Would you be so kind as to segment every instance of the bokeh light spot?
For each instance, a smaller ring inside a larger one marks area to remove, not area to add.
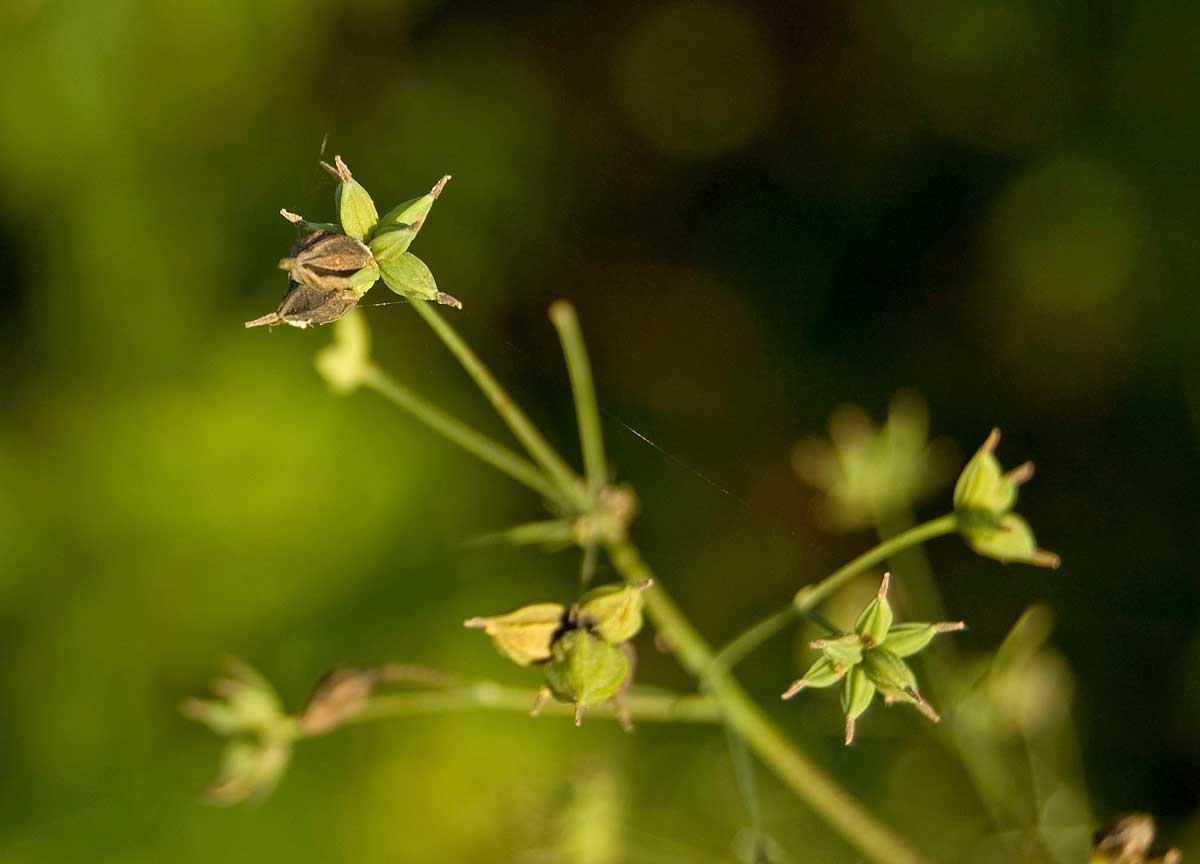
[[[753,139],[769,124],[774,113],[778,74],[777,65],[756,21],[745,11],[721,3],[684,1],[657,6],[639,19],[617,49],[615,74],[616,96],[632,125],[651,145],[671,155],[687,158],[707,158],[738,148]]]

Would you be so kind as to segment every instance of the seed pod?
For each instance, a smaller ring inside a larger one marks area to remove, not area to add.
[[[333,166],[323,162],[320,165],[340,181],[335,193],[335,202],[342,228],[346,235],[358,241],[365,243],[374,231],[379,221],[378,213],[373,201],[363,186],[353,179],[351,172],[339,156],[335,156],[335,162]]]
[[[647,581],[636,585],[610,584],[596,587],[580,598],[577,619],[580,626],[590,630],[607,642],[617,643],[629,640],[641,629],[643,622],[643,603],[642,592],[652,584]]]
[[[550,659],[552,643],[556,634],[566,623],[566,611],[564,605],[553,603],[543,603],[527,606],[501,616],[471,618],[463,623],[466,627],[483,629],[492,639],[499,651],[519,665],[524,666]]]
[[[363,243],[347,235],[317,231],[302,237],[292,248],[288,257],[279,261],[279,268],[288,272],[292,280],[324,291],[355,289],[360,296],[369,288],[371,283],[362,284],[375,266],[370,249]]]
[[[847,667],[835,665],[828,656],[823,655],[810,667],[803,677],[794,681],[780,697],[788,700],[805,688],[821,688],[831,686],[843,678],[847,671]]]
[[[908,700],[910,695],[916,692],[917,684],[915,675],[910,667],[894,653],[881,647],[865,652],[862,665],[864,672],[880,692],[886,696]]]
[[[396,257],[405,252],[424,223],[434,203],[451,177],[446,174],[426,195],[406,201],[389,211],[379,222],[371,242],[372,250],[380,261]]]
[[[394,292],[411,300],[431,301],[461,309],[462,304],[456,298],[438,291],[433,275],[421,259],[409,252],[403,252],[380,261],[380,274],[385,284]]]
[[[861,661],[864,646],[862,637],[856,634],[850,634],[836,638],[817,640],[811,643],[809,647],[819,650],[836,666],[847,667],[853,666]]]
[[[937,634],[965,629],[965,623],[961,622],[920,623],[916,622],[908,622],[893,625],[884,640],[879,644],[879,648],[885,649],[902,658],[913,655],[924,649]]]
[[[876,692],[875,685],[869,680],[864,671],[862,665],[851,668],[845,677],[845,682],[842,694],[842,708],[846,718],[845,733],[845,744],[850,746],[854,737],[856,719],[868,708]]]
[[[1017,499],[1018,487],[1033,476],[1033,464],[1027,462],[1007,474],[1003,473],[999,462],[993,454],[1000,439],[1000,431],[994,428],[981,447],[964,468],[956,483],[953,500],[955,511],[962,513],[975,514],[975,518],[997,520],[1012,509]]]
[[[980,524],[965,525],[961,527],[961,533],[968,544],[979,554],[1003,562],[1022,562],[1056,569],[1060,563],[1060,557],[1054,553],[1038,548],[1031,528],[1023,518],[1014,513],[1008,513],[1000,519],[998,526],[991,526]]]
[[[557,700],[576,704],[576,725],[581,722],[583,708],[606,701],[616,695],[630,674],[630,663],[626,654],[619,647],[604,641],[583,630],[575,629],[562,634],[553,644],[551,661],[546,665],[545,676],[547,685]]]
[[[876,645],[884,639],[893,622],[893,612],[886,596],[890,582],[890,573],[885,573],[882,580],[881,585],[876,595],[859,616],[853,628],[860,637],[867,648]]]

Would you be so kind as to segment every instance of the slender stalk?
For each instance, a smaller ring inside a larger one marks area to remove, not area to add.
[[[533,459],[561,492],[560,497],[567,497],[578,510],[587,510],[590,503],[577,475],[563,460],[449,323],[439,314],[431,303],[416,301],[411,304],[465,369]]]
[[[934,538],[955,532],[957,528],[956,514],[950,513],[921,524],[885,540],[840,568],[829,576],[817,583],[800,589],[792,602],[802,612],[812,609],[854,577],[907,548]]]
[[[792,603],[771,613],[740,633],[717,652],[714,662],[727,669],[731,669],[756,650],[762,644],[796,619],[811,613],[815,606],[855,576],[901,551],[939,536],[954,532],[957,528],[956,517],[951,513],[914,527],[885,540],[845,565],[818,583],[799,589]]]
[[[373,696],[351,722],[366,722],[409,716],[477,709],[529,713],[539,692],[535,689],[512,687],[487,681],[438,689]],[[626,695],[625,703],[633,720],[643,722],[720,723],[723,711],[717,701],[707,696],[635,692]],[[541,714],[573,716],[575,707],[551,700],[542,705]],[[596,713],[613,716],[613,707],[607,703],[594,709]]]
[[[569,503],[560,489],[549,481],[541,471],[526,459],[452,416],[397,382],[381,369],[371,365],[362,379],[364,384],[458,446],[544,497],[564,505]]]
[[[752,653],[761,645],[781,630],[800,617],[800,611],[792,604],[777,610],[744,630],[718,651],[713,662],[727,669],[731,669]]]
[[[663,588],[657,579],[654,585],[643,593],[648,613],[656,628],[683,666],[703,683],[707,691],[721,706],[727,723],[772,771],[849,844],[880,864],[922,864],[924,859],[870,813],[865,807],[798,750],[759,706],[754,702],[726,668],[713,663],[714,653]],[[609,544],[607,551],[614,566],[627,582],[636,583],[653,578],[653,574],[631,543]]]
[[[585,473],[589,494],[595,498],[607,483],[607,470],[602,431],[590,363],[576,313],[572,305],[560,299],[551,305],[549,315],[559,335],[573,391]]]

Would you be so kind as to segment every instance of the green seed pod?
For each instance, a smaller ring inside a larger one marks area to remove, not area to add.
[[[580,626],[590,630],[608,643],[617,643],[629,640],[641,629],[643,622],[643,602],[642,593],[651,583],[647,581],[636,585],[612,584],[597,586],[579,599],[577,619]]]
[[[554,697],[560,701],[576,704],[576,724],[580,722],[583,708],[606,701],[618,693],[631,671],[629,658],[621,648],[597,638],[584,630],[577,629],[565,632],[554,642],[551,659],[545,668],[545,680]]]
[[[910,697],[917,689],[916,677],[912,670],[898,655],[880,647],[864,653],[862,668],[869,679],[883,695],[896,699],[911,701]]]
[[[965,541],[979,554],[1005,563],[1012,562],[1022,562],[1056,569],[1060,563],[1059,555],[1038,548],[1031,528],[1023,518],[1014,513],[1008,513],[1000,519],[998,526],[990,526],[981,524],[965,525],[960,529]]]
[[[406,251],[425,221],[434,203],[451,177],[446,174],[426,195],[406,201],[391,210],[380,219],[376,232],[376,236],[372,238],[372,249],[380,260],[396,256]]]
[[[845,735],[845,742],[847,746],[853,742],[856,719],[868,708],[876,692],[875,686],[868,678],[864,671],[863,666],[859,665],[852,668],[845,677],[845,681],[841,699],[843,712],[846,718]]]
[[[322,167],[340,181],[335,193],[335,204],[338,211],[340,224],[345,234],[358,241],[365,243],[375,230],[379,220],[378,212],[372,199],[363,186],[353,179],[351,172],[339,156],[335,156],[334,166],[321,162]]]
[[[957,622],[926,623],[910,622],[893,625],[884,640],[879,644],[879,648],[887,650],[901,658],[913,655],[924,649],[937,634],[965,629],[965,623]]]
[[[815,662],[810,667],[803,677],[792,683],[786,691],[782,694],[781,698],[790,699],[804,688],[822,688],[830,686],[838,682],[846,673],[847,667],[840,667],[834,664],[828,657],[823,655]]]
[[[524,607],[504,615],[472,618],[463,623],[466,627],[483,629],[492,639],[499,651],[519,665],[524,666],[550,659],[555,635],[565,625],[566,611],[564,605],[553,603],[542,603]]]
[[[410,300],[431,301],[461,309],[462,304],[451,296],[438,291],[433,275],[423,261],[411,253],[404,252],[380,262],[380,274],[385,284],[394,292]]]
[[[838,638],[818,640],[811,643],[809,647],[822,651],[834,666],[849,667],[861,662],[863,650],[863,639],[857,634],[849,634]]]
[[[853,630],[860,636],[867,647],[875,646],[884,639],[893,622],[893,612],[886,596],[890,583],[890,573],[885,573],[882,580],[881,585],[876,595],[858,617]]]
[[[1003,473],[999,462],[993,454],[1000,439],[1000,431],[994,428],[979,450],[965,466],[956,483],[953,499],[954,507],[957,512],[995,521],[1011,510],[1017,499],[1018,487],[1033,476],[1033,464],[1027,462],[1007,474]]]
[[[382,262],[389,261],[405,253],[418,232],[418,226],[406,224],[387,225],[381,222],[368,245],[377,261]]]

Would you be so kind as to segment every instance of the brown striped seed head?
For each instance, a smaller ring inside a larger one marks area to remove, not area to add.
[[[279,267],[289,273],[292,281],[325,291],[349,288],[351,276],[374,263],[371,252],[366,245],[346,235],[325,231],[315,231],[300,239],[292,248],[288,257],[279,261]]]

